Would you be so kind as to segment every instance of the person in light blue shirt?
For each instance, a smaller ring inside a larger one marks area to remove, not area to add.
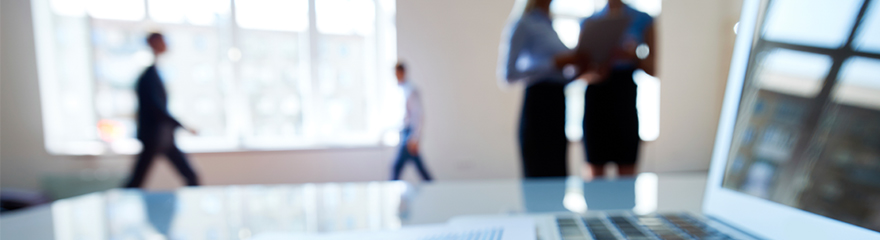
[[[526,87],[523,106],[521,114],[518,138],[524,177],[540,177],[567,176],[566,162],[568,141],[565,134],[565,103],[564,86],[571,81],[563,75],[562,66],[572,62],[574,56],[569,48],[564,45],[553,28],[550,12],[550,4],[552,0],[528,0],[520,15],[515,9],[500,48],[498,73],[502,83],[506,84],[523,83]]]
[[[406,75],[406,69],[404,63],[398,63],[395,67],[395,73],[398,84],[404,91],[405,99],[405,105],[404,128],[401,132],[401,142],[398,154],[392,166],[392,180],[399,180],[403,168],[408,161],[412,161],[424,181],[431,181],[432,178],[420,156],[420,142],[424,124],[424,113],[420,95],[417,89],[408,79]]]
[[[601,65],[606,67],[597,79],[590,82],[585,94],[583,132],[583,139],[587,159],[593,176],[599,177],[605,175],[604,168],[607,163],[616,163],[620,175],[635,175],[640,142],[638,115],[636,105],[637,87],[633,79],[633,74],[638,68],[654,76],[656,49],[654,45],[654,30],[652,17],[625,4],[620,0],[609,0],[607,7],[583,21],[585,25],[591,21],[606,18],[626,18],[629,22],[616,49],[612,53],[611,59]]]

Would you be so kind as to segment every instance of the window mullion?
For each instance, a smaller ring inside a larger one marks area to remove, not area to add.
[[[243,81],[241,71],[241,61],[234,59],[230,56],[232,52],[237,50],[240,52],[240,44],[238,36],[240,28],[237,23],[237,19],[236,2],[233,0],[229,2],[230,6],[229,19],[226,24],[229,26],[229,31],[227,36],[229,40],[225,54],[227,58],[223,60],[229,62],[232,69],[230,82],[225,84],[228,95],[226,96],[227,118],[227,128],[238,149],[246,149],[249,147],[247,143],[248,137],[247,131],[253,129],[252,123],[249,116],[251,116],[248,106],[245,89],[241,87]]]
[[[308,73],[304,81],[308,83],[303,90],[304,92],[303,120],[304,134],[311,144],[321,144],[325,139],[319,134],[320,112],[321,106],[324,106],[323,100],[318,93],[320,85],[318,82],[318,77],[320,72],[319,65],[320,36],[317,27],[316,4],[317,0],[308,0],[309,10],[309,25],[306,34],[308,41],[305,41],[305,48],[302,48],[308,53],[308,59],[307,63]]]

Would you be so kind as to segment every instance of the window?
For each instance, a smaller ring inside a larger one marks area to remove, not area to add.
[[[170,49],[157,64],[169,95],[169,110],[183,124],[198,130],[199,135],[177,132],[177,143],[183,150],[196,152],[312,148],[340,146],[378,146],[387,132],[393,131],[400,121],[398,108],[403,99],[392,97],[397,90],[392,71],[396,58],[395,2],[391,0],[37,0],[33,2],[46,146],[52,154],[92,155],[138,153],[141,147],[135,138],[137,102],[133,87],[140,73],[153,62],[153,56],[143,38],[151,31],[162,31]]]
[[[880,38],[877,33],[880,5],[879,1],[851,0],[834,1],[764,0],[757,24],[747,67],[728,163],[722,185],[726,188],[794,207],[873,230],[880,230],[877,219],[880,214],[874,207],[880,196],[880,160],[880,103],[880,54],[876,51]]]
[[[551,11],[554,17],[553,26],[562,41],[570,48],[574,48],[577,44],[581,21],[594,13],[602,10],[607,5],[607,0],[556,0],[551,3]],[[639,135],[643,141],[652,141],[657,139],[659,135],[660,81],[640,70],[634,74],[634,80],[638,86],[637,99],[637,105],[640,129]],[[566,117],[566,135],[570,141],[581,141],[583,132],[582,127],[584,112],[584,95],[587,84],[581,81],[574,81],[565,88],[567,112]],[[623,0],[629,6],[655,17],[659,15],[661,10],[661,0]]]

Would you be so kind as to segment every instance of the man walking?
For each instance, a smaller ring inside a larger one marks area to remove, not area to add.
[[[164,154],[171,162],[184,179],[187,186],[195,186],[199,185],[196,174],[190,165],[185,155],[175,146],[174,132],[177,127],[183,127],[180,123],[170,115],[167,106],[167,92],[157,71],[155,61],[167,50],[163,35],[159,33],[151,33],[146,39],[155,56],[153,65],[149,66],[141,75],[136,84],[136,89],[138,100],[137,137],[143,145],[142,152],[138,155],[129,180],[124,187],[129,188],[140,188],[154,158],[158,154]],[[188,129],[191,133],[196,134],[194,130]]]

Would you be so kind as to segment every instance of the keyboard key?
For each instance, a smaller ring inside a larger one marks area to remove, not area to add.
[[[687,215],[663,215],[669,222],[677,227],[682,231],[692,237],[696,239],[703,240],[725,240],[730,238],[696,219]]]

